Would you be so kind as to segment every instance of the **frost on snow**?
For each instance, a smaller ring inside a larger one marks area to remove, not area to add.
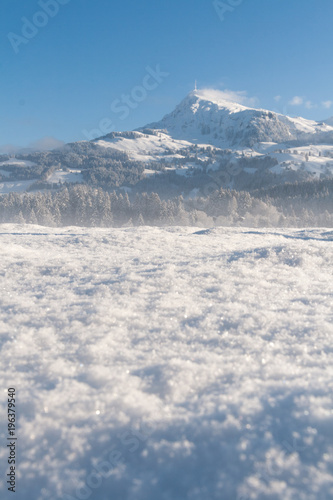
[[[17,388],[18,441],[19,456],[16,500],[94,499],[99,500],[328,500],[333,498],[332,321],[332,296],[333,232],[325,229],[305,230],[195,229],[191,228],[53,229],[34,226],[3,225],[0,232],[1,260],[1,308],[0,312],[2,408],[6,408],[6,388]],[[0,485],[1,498],[9,498],[4,473]],[[1,437],[4,444],[7,424],[2,417]],[[7,451],[1,447],[0,463],[5,467]]]

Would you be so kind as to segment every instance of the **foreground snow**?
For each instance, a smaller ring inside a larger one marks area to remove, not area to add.
[[[333,498],[332,321],[332,296],[333,232],[328,230],[273,230],[169,228],[89,229],[48,229],[35,226],[2,225],[0,229],[1,263],[1,386],[17,388],[19,472],[17,500],[93,499],[98,500],[265,500],[328,500]],[[1,498],[12,498],[1,474]],[[6,469],[7,451],[1,446],[1,470]],[[6,443],[5,419],[1,419],[1,443]]]

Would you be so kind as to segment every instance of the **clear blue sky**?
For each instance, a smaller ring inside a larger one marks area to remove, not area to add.
[[[194,80],[198,79],[198,86],[247,92],[248,96],[258,98],[258,106],[318,120],[333,116],[333,89],[332,84],[333,0],[225,0],[226,4],[240,4],[226,12],[222,22],[211,0],[170,0],[163,2],[155,0],[129,0],[125,1],[99,0],[50,0],[59,11],[52,17],[35,15],[42,10],[37,0],[1,0],[0,13],[1,46],[0,51],[0,110],[1,114],[0,135],[0,146],[8,143],[26,145],[45,136],[52,136],[67,142],[85,138],[83,131],[98,128],[102,119],[108,119],[116,130],[130,130],[160,118],[172,109],[194,87]],[[143,100],[127,113],[113,112],[110,107],[113,102],[142,84],[148,67],[154,68],[159,64],[162,72],[170,73],[162,81],[149,90]],[[31,38],[9,40],[8,33],[22,36],[23,18],[45,25],[37,28],[37,34]]]

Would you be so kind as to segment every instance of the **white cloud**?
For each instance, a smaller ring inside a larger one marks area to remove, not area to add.
[[[249,97],[246,91],[235,91],[227,89],[223,90],[217,90],[209,88],[198,89],[198,94],[199,94],[206,98],[210,98],[218,100],[225,100],[235,102],[245,106],[254,107],[258,106],[259,102],[258,98],[254,97]]]
[[[305,107],[308,109],[312,109],[317,107],[317,105],[312,103],[312,102],[308,100],[307,102],[306,100]]]
[[[38,140],[31,143],[30,143],[28,147],[31,148],[38,150],[50,150],[58,148],[63,146],[65,143],[53,137],[46,136]]]
[[[0,154],[13,154],[17,152],[20,148],[12,144],[6,144],[1,146],[0,147]]]
[[[303,97],[298,96],[294,96],[290,102],[289,100],[289,104],[294,106],[298,106],[303,104],[304,100]]]
[[[279,95],[278,95],[274,97],[274,99],[277,103],[278,102],[280,101],[282,97]]]
[[[44,137],[31,143],[24,147],[22,146],[17,146],[10,144],[0,146],[0,154],[16,154],[35,151],[45,151],[54,149],[62,147],[65,143],[53,137]]]
[[[323,100],[322,105],[325,109],[330,109],[332,107],[333,103],[333,101],[329,100],[325,101],[324,102]]]

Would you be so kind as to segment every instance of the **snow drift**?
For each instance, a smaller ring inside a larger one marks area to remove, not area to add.
[[[3,225],[0,233],[1,259],[1,387],[17,387],[19,464],[16,500],[96,499],[101,500],[207,500],[328,500],[333,497],[332,382],[332,296],[333,232],[326,230],[278,230],[159,228],[97,229],[47,229],[35,226]],[[11,498],[2,473],[0,487],[2,499]],[[2,446],[0,464],[6,465],[6,449]],[[2,419],[1,436],[5,443],[6,421]],[[6,404],[4,391],[1,406]]]

